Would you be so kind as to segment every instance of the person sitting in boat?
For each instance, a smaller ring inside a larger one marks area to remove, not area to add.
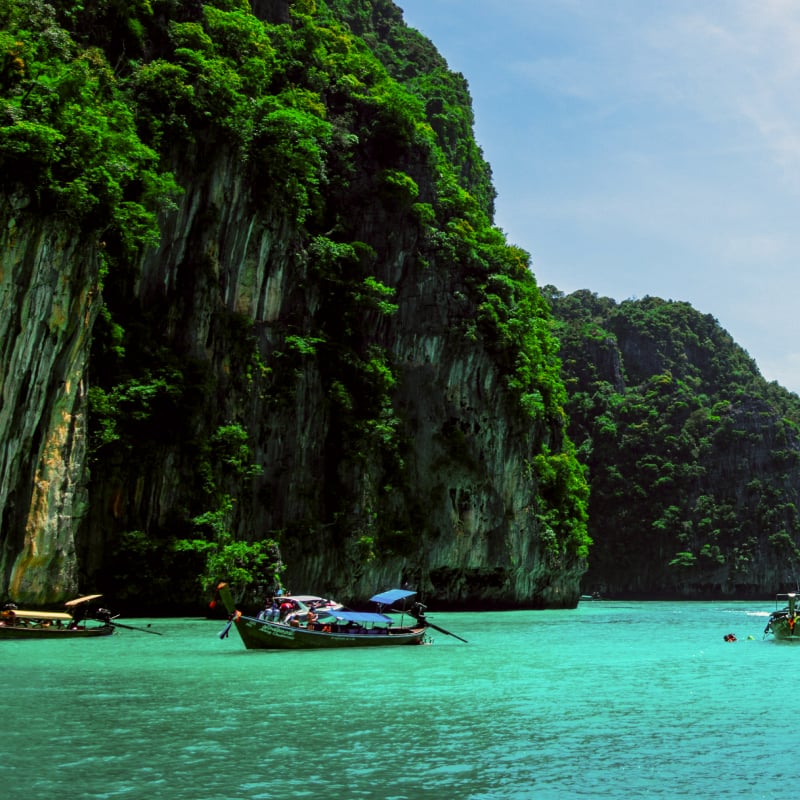
[[[15,612],[18,607],[13,603],[8,603],[3,608],[0,618],[1,624],[11,627],[15,626],[16,616]]]
[[[293,608],[293,602],[286,600],[280,604],[279,613],[279,619],[285,622],[287,617]]]

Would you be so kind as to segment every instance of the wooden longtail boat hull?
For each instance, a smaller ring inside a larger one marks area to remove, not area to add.
[[[772,634],[774,640],[781,641],[800,642],[800,614],[798,610],[797,593],[790,593],[786,594],[777,594],[776,599],[776,606],[785,600],[788,604],[781,610],[777,609],[771,614],[764,632],[765,636]]]
[[[780,622],[774,623],[770,626],[770,632],[776,640],[785,641],[796,641],[800,642],[800,624],[791,629],[787,620],[781,620]]]
[[[14,603],[7,603],[0,612],[0,639],[60,639],[91,638],[112,635],[116,629],[111,621],[111,613],[106,609],[98,609],[93,616],[80,607],[102,596],[95,594],[77,598],[66,602],[65,606],[70,612],[18,609]]]
[[[301,602],[296,604],[299,608],[298,616],[304,619],[303,623],[290,624],[289,620],[292,615],[280,619],[246,616],[236,609],[234,599],[227,583],[220,583],[216,589],[231,617],[227,626],[219,635],[225,639],[231,626],[235,627],[247,649],[296,650],[412,645],[426,643],[427,622],[418,620],[414,625],[393,627],[394,621],[382,613],[355,612],[344,609],[340,606],[334,609],[318,610],[325,622],[315,621],[309,626],[312,611]],[[401,597],[415,593],[398,590]]]
[[[310,630],[244,616],[235,616],[234,625],[247,649],[273,649],[290,650],[386,646],[422,644],[426,633],[426,627],[396,629],[389,632],[341,633]]]
[[[0,639],[60,639],[65,640],[70,639],[105,636],[112,635],[115,631],[113,626],[97,626],[77,629],[12,626],[0,626]]]

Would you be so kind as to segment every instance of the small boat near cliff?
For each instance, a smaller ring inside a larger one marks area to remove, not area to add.
[[[111,613],[107,609],[99,608],[92,613],[88,612],[88,604],[102,595],[88,595],[66,602],[65,607],[69,610],[61,612],[21,610],[12,603],[6,604],[0,614],[0,639],[70,639],[113,635],[115,628]]]
[[[98,599],[103,595],[94,594],[76,598],[65,603],[66,612],[30,610],[21,610],[13,603],[6,604],[0,612],[0,639],[62,639],[91,638],[112,635],[118,627],[158,635],[163,635],[157,631],[116,622],[117,617],[105,608],[90,609],[91,602]]]
[[[798,593],[776,594],[776,610],[771,613],[764,631],[764,636],[772,635],[775,640],[784,641],[800,641],[800,615],[798,611]],[[779,609],[779,605],[784,607]]]
[[[378,605],[375,612],[351,611],[337,604],[312,608],[296,596],[281,598],[284,603],[291,602],[293,607],[288,613],[275,615],[262,613],[256,617],[248,616],[237,610],[229,586],[223,582],[216,588],[231,618],[219,637],[226,638],[231,626],[235,627],[247,649],[273,649],[288,650],[424,644],[428,642],[427,629],[432,628],[465,641],[459,637],[427,621],[424,606],[416,601],[409,610],[394,611],[401,614],[399,623],[390,615],[393,603],[413,597],[415,592],[397,589],[378,594],[370,599]],[[413,622],[403,624],[406,614]]]

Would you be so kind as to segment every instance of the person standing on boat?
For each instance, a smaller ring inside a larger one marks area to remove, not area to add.
[[[72,612],[71,611],[73,619],[69,626],[69,629],[74,630],[78,628],[80,623],[84,619],[86,612],[86,608],[80,605],[77,605]]]
[[[314,630],[318,618],[315,612],[310,609],[307,614],[307,628],[310,630]]]

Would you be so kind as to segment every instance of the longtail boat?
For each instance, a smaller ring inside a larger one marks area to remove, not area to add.
[[[776,610],[771,613],[764,631],[764,636],[772,635],[775,640],[786,641],[800,641],[800,613],[798,613],[798,593],[776,594]],[[780,610],[777,606],[783,606]]]
[[[314,608],[296,596],[282,598],[282,603],[291,602],[292,608],[288,613],[275,615],[262,613],[258,616],[247,616],[237,609],[228,583],[219,583],[217,590],[230,616],[229,622],[220,634],[220,638],[227,638],[231,626],[235,627],[247,649],[276,649],[287,650],[428,644],[427,628],[434,628],[449,635],[456,636],[426,621],[424,606],[416,601],[409,610],[394,611],[401,614],[399,623],[390,615],[393,603],[413,597],[417,592],[395,589],[375,595],[370,600],[378,605],[375,612],[351,611],[335,603]],[[406,615],[411,619],[410,624],[403,624]]]
[[[86,605],[102,595],[88,595],[65,602],[68,611],[63,612],[20,610],[12,603],[6,604],[0,613],[0,639],[69,639],[113,635],[115,628],[110,612],[106,609],[97,609],[92,617],[88,615]]]

